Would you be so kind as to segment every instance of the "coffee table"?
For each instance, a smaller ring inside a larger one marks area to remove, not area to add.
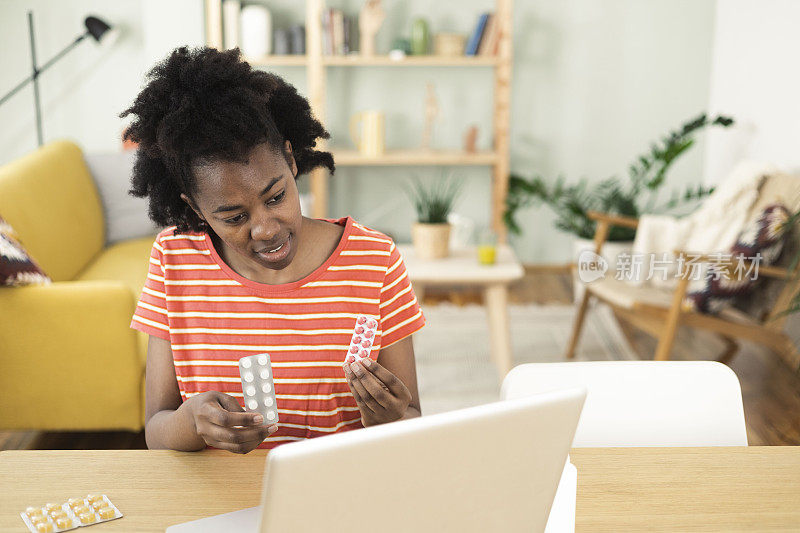
[[[426,286],[479,286],[483,291],[490,332],[490,355],[497,368],[500,381],[513,366],[508,311],[508,285],[524,276],[523,268],[511,248],[504,244],[498,245],[495,265],[482,265],[478,262],[476,247],[468,247],[452,250],[448,257],[435,260],[423,260],[418,258],[410,244],[403,244],[397,246],[404,260],[408,275],[418,299],[422,301]]]

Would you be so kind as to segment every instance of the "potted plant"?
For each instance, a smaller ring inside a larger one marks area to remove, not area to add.
[[[588,212],[597,211],[637,218],[646,213],[671,213],[678,207],[705,197],[713,191],[713,187],[705,187],[701,184],[687,187],[681,192],[674,191],[666,201],[659,203],[659,191],[665,183],[667,172],[674,162],[694,144],[694,135],[700,130],[708,126],[727,127],[734,123],[732,118],[720,115],[710,121],[704,113],[683,124],[679,130],[671,132],[658,143],[652,143],[649,151],[638,157],[628,168],[627,179],[613,176],[591,185],[585,178],[569,185],[561,176],[551,186],[540,175],[527,179],[515,174],[510,175],[504,222],[512,234],[521,234],[521,228],[515,217],[519,209],[532,205],[547,204],[557,215],[555,226],[578,237],[574,245],[575,258],[583,249],[592,249],[596,223],[588,217]],[[635,232],[632,228],[612,227],[602,253],[611,270],[615,268],[615,259],[619,254],[630,251]]]
[[[510,175],[504,222],[513,234],[521,235],[521,228],[515,218],[518,209],[534,204],[546,203],[558,215],[554,226],[583,239],[593,239],[596,224],[586,214],[592,210],[637,218],[646,213],[661,213],[670,211],[681,205],[708,196],[714,189],[700,185],[689,186],[681,193],[674,191],[666,202],[658,205],[658,191],[665,183],[667,172],[673,163],[694,144],[694,133],[707,126],[717,126],[728,127],[734,123],[732,118],[720,115],[711,121],[703,114],[683,125],[680,130],[672,132],[659,143],[653,143],[648,152],[638,157],[628,168],[627,180],[613,176],[592,185],[585,179],[569,185],[560,176],[551,187],[540,175],[527,179],[515,174]],[[607,241],[631,241],[635,233],[634,229],[613,227]]]
[[[444,176],[429,186],[425,186],[418,178],[414,179],[408,187],[407,192],[416,212],[417,219],[412,228],[412,240],[416,256],[423,259],[434,259],[446,257],[449,253],[449,242],[451,227],[447,219],[461,190],[461,183],[451,176]]]

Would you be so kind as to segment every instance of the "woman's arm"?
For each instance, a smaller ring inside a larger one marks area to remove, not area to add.
[[[378,363],[397,377],[407,388],[411,396],[406,412],[403,416],[403,419],[421,416],[421,410],[418,389],[414,349],[411,334],[405,338],[380,351],[378,358]]]
[[[363,424],[367,426],[420,416],[421,412],[417,384],[413,347],[411,335],[380,351],[377,362],[366,359],[350,363],[346,362],[343,366],[348,384],[361,412]]]
[[[149,338],[145,380],[146,390],[145,434],[147,446],[152,449],[165,448],[186,451],[193,451],[205,448],[206,443],[197,433],[192,416],[181,399],[176,376],[170,342],[152,335]]]
[[[148,448],[165,448],[183,451],[194,451],[202,449],[208,445],[238,453],[246,453],[254,449],[269,435],[278,430],[277,425],[263,426],[264,419],[259,413],[245,412],[233,397],[216,391],[209,391],[193,396],[182,403],[177,381],[170,342],[151,335],[149,341],[146,368],[146,396],[145,435]]]

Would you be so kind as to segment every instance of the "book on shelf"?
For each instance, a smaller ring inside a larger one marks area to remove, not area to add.
[[[479,17],[475,28],[468,40],[465,49],[465,55],[469,56],[473,56],[477,55],[482,36],[483,36],[490,13],[482,13]]]
[[[477,55],[482,56],[492,56],[496,55],[499,42],[500,30],[499,26],[500,22],[495,14],[491,13],[488,19],[482,36],[480,42]]]
[[[350,53],[352,44],[351,41],[351,17],[343,14],[343,54],[346,55]]]
[[[333,53],[336,55],[344,55],[344,20],[342,10],[334,9],[332,13],[332,31]]]
[[[290,49],[291,54],[298,55],[305,55],[306,51],[306,34],[304,25],[295,25],[289,29],[291,42]]]
[[[323,10],[321,23],[322,39],[322,51],[323,55],[346,55],[356,50],[357,21],[355,17],[351,17],[345,14],[342,10],[330,8],[330,9]]]
[[[330,29],[331,25],[331,9],[327,9],[322,12],[321,30],[322,44],[322,55],[331,55],[332,51],[331,37],[331,33]]]

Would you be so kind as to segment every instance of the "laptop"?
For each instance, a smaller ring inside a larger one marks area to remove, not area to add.
[[[268,453],[260,506],[168,527],[167,533],[257,532],[261,533],[292,532],[398,533],[451,531],[460,533],[496,531],[511,532],[544,532],[550,510],[566,461],[587,391],[582,388],[550,392],[407,420],[283,445]]]

